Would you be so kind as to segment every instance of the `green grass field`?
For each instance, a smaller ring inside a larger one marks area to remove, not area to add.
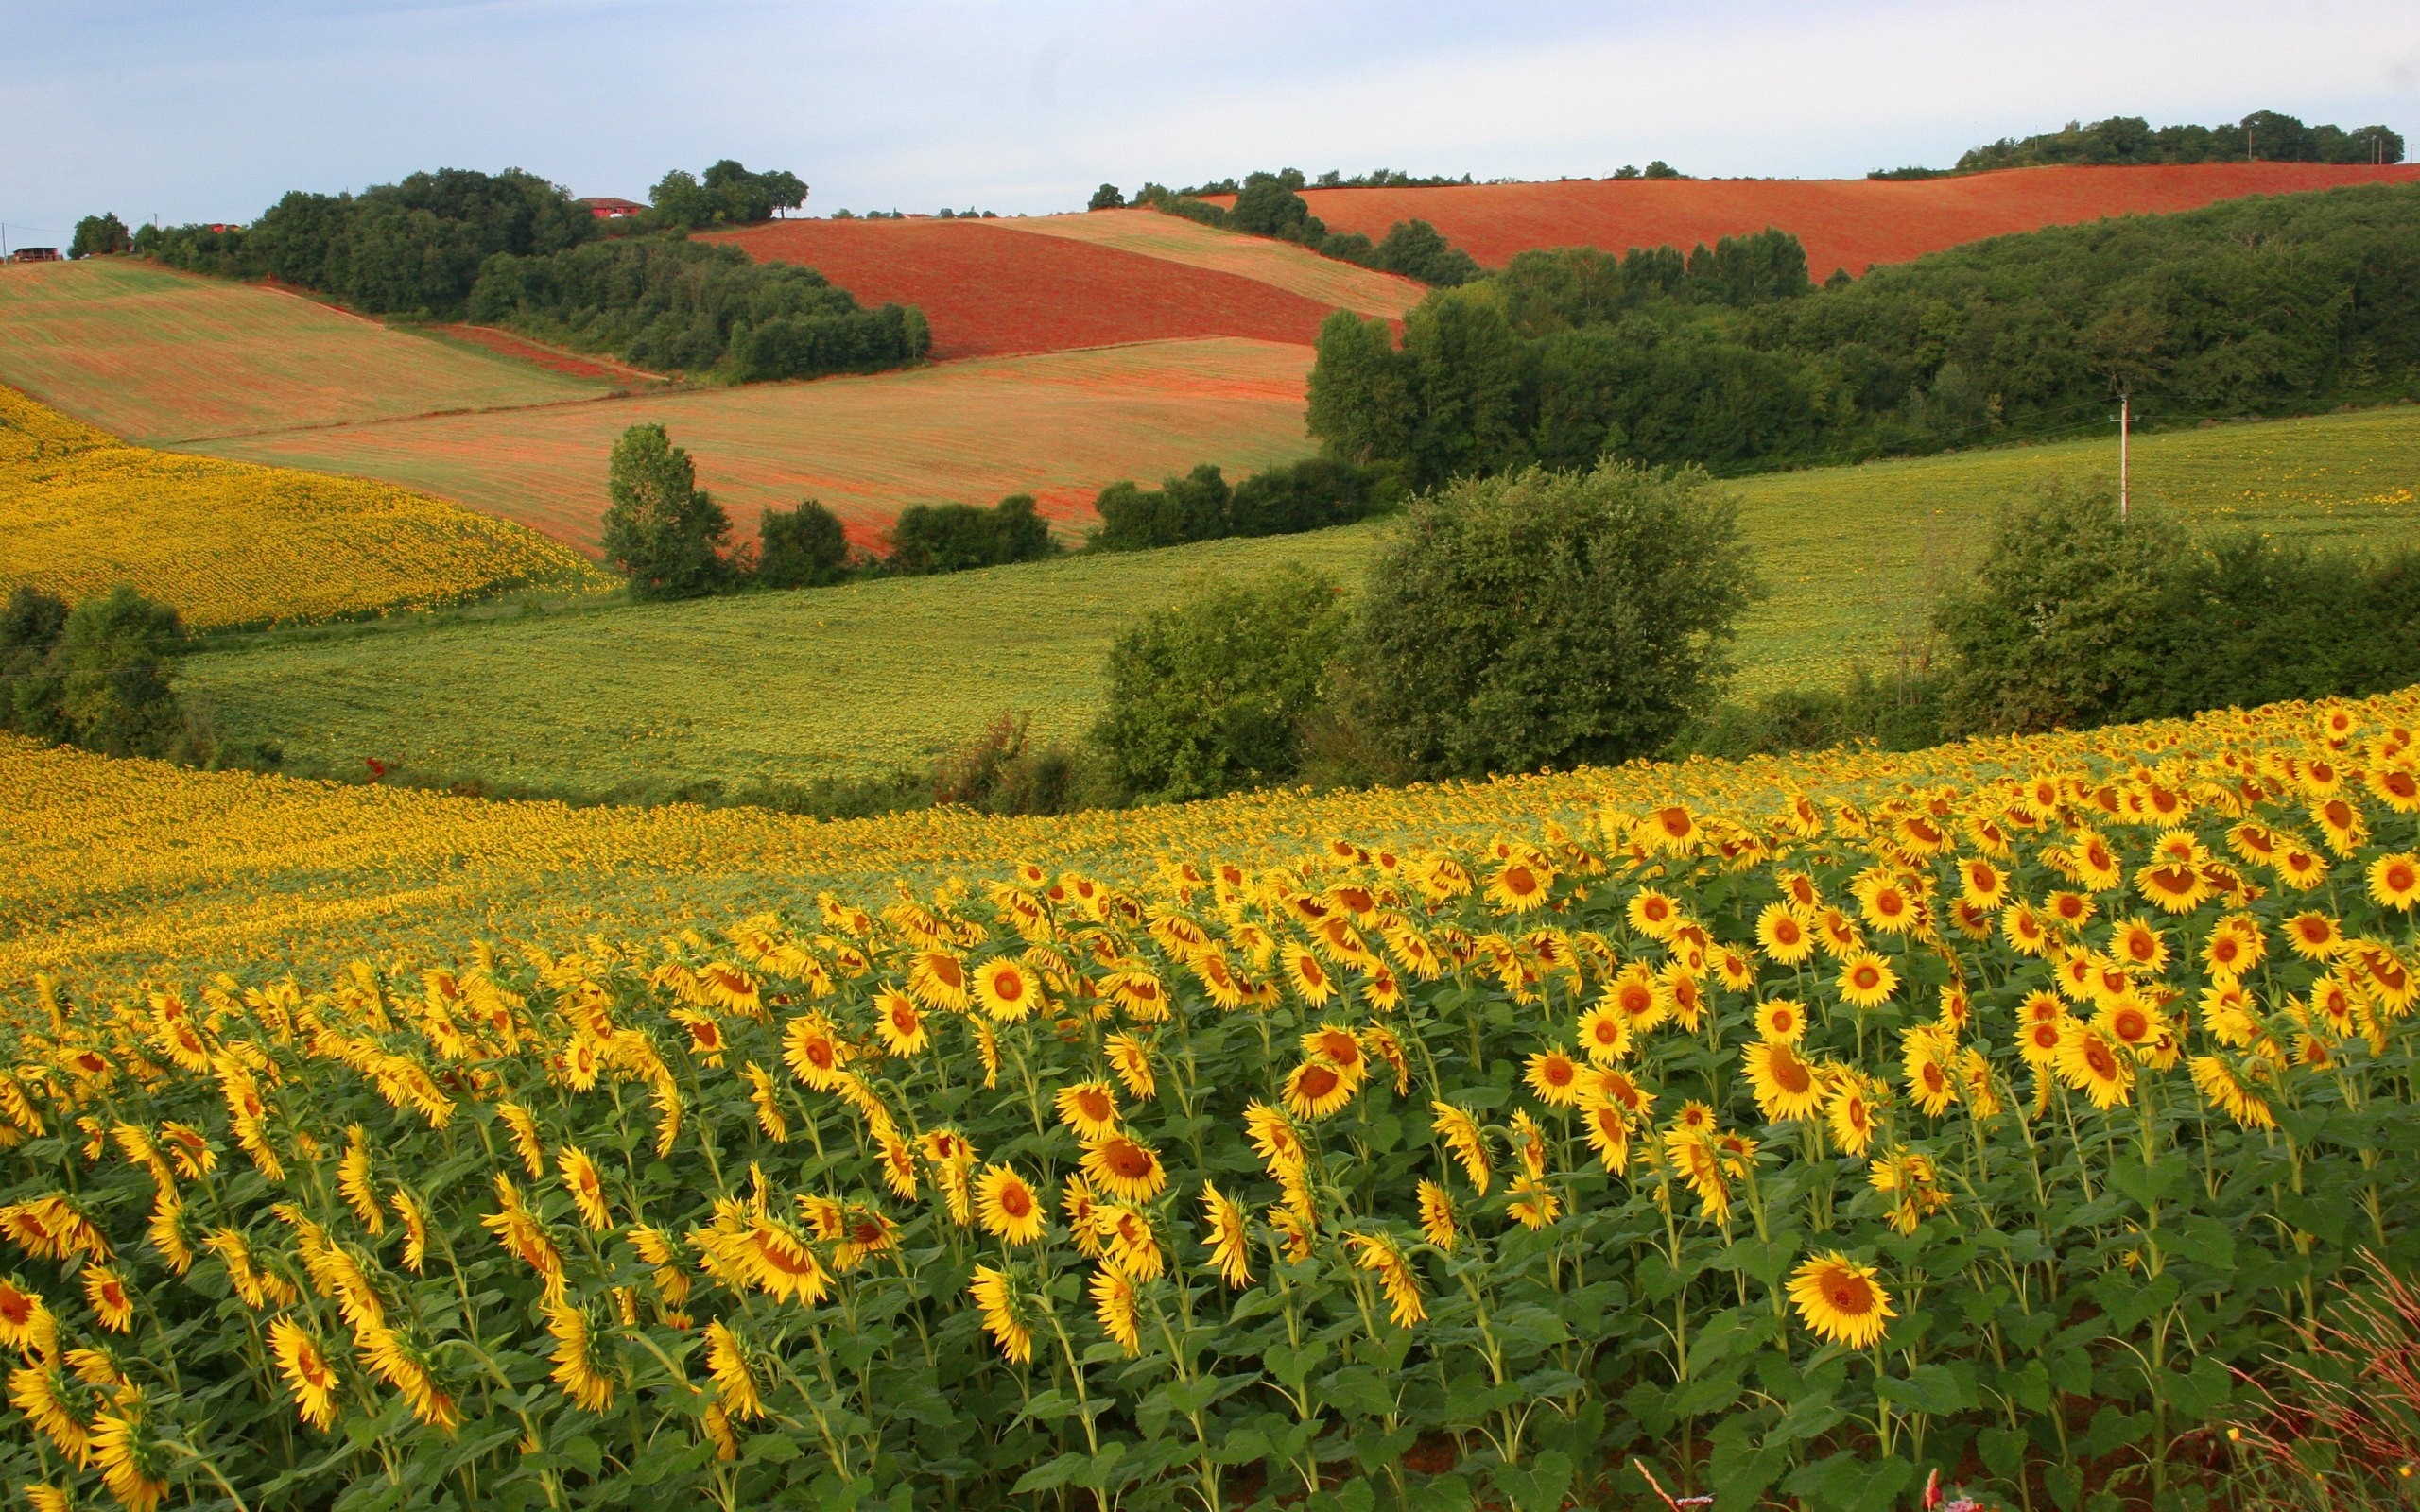
[[[676,606],[593,609],[537,618],[435,621],[265,642],[195,659],[189,678],[211,700],[221,732],[242,743],[270,738],[310,763],[358,767],[364,758],[532,786],[600,791],[643,779],[792,779],[874,771],[948,746],[1003,709],[1029,710],[1042,735],[1072,736],[1094,715],[1104,650],[1120,627],[1204,572],[1246,578],[1291,561],[1355,578],[1387,529],[1382,524],[1330,532]],[[1837,680],[1856,661],[1886,665],[1898,632],[1921,626],[1932,589],[1954,578],[1976,549],[1996,501],[2055,472],[2082,478],[2114,471],[2115,442],[2095,440],[1756,478],[1739,484],[1745,529],[1772,591],[1743,629],[1741,693]],[[2250,526],[2330,546],[2420,544],[2420,409],[2396,409],[2149,437],[2135,445],[2135,498],[2207,527]]]

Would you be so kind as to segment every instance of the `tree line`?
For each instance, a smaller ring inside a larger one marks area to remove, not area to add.
[[[1433,292],[1409,315],[1400,345],[1387,324],[1339,311],[1322,327],[1309,389],[1309,427],[1334,456],[1398,467],[1413,488],[1537,465],[1582,469],[1606,456],[1703,466],[1720,474],[1909,454],[2098,428],[2115,394],[2128,392],[2146,424],[2188,423],[2209,417],[2280,415],[2420,395],[2420,185],[2376,185],[2229,202],[2181,215],[2128,217],[2006,236],[1814,286],[1797,238],[1776,230],[1695,249],[1561,249],[1522,253],[1504,270],[1469,286]]]
[[[737,249],[686,241],[689,230],[759,220],[803,202],[806,187],[786,170],[756,174],[727,159],[699,177],[678,169],[657,184],[647,215],[601,221],[559,186],[516,168],[493,175],[455,168],[419,174],[352,196],[289,192],[250,227],[145,227],[130,239],[133,251],[189,271],[248,279],[268,278],[327,295],[365,313],[407,318],[489,322],[645,367],[741,382],[885,369],[921,360],[930,344],[922,312],[894,304],[870,310],[809,268],[752,262]]]
[[[2404,138],[2383,124],[2347,129],[2329,124],[2308,126],[2296,117],[2262,109],[2235,123],[2207,127],[2187,124],[2152,128],[2145,117],[2117,116],[2086,125],[2071,122],[2059,131],[2000,140],[1965,151],[1953,169],[1903,168],[1869,174],[1876,179],[1921,179],[2019,167],[2067,164],[2109,165],[2180,164],[2254,161],[2356,164],[2401,163],[2405,149]]]
[[[1454,286],[1478,279],[1482,270],[1475,259],[1448,243],[1426,220],[1414,219],[1394,223],[1377,243],[1362,232],[1331,232],[1299,193],[1307,183],[1301,170],[1288,168],[1275,173],[1253,172],[1238,184],[1233,180],[1175,192],[1156,183],[1146,183],[1132,202],[1219,228],[1296,243],[1327,257],[1407,277],[1439,287]],[[1118,209],[1129,203],[1116,185],[1104,183],[1093,196],[1088,210]],[[1199,197],[1211,193],[1236,195],[1234,206],[1221,208]],[[1469,180],[1416,180],[1403,175],[1405,183],[1467,183]]]

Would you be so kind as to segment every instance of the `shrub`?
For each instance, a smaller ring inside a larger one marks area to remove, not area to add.
[[[1454,287],[1481,278],[1483,270],[1470,254],[1453,247],[1426,220],[1414,219],[1394,224],[1368,256],[1368,266],[1436,286]]]
[[[122,583],[108,594],[87,600],[71,610],[56,596],[22,586],[12,593],[0,624],[0,727],[33,738],[73,745],[106,755],[195,761],[207,753],[209,739],[200,720],[175,690],[167,662],[185,644],[178,612]]]
[[[1300,769],[1300,725],[1321,705],[1327,666],[1343,647],[1348,619],[1332,578],[1291,568],[1250,587],[1209,582],[1178,605],[1152,613],[1119,638],[1109,658],[1106,712],[1093,732],[1115,782],[1148,799],[1177,800],[1203,798],[1283,781]]]
[[[755,579],[763,586],[781,589],[824,586],[840,580],[850,570],[850,548],[841,523],[833,512],[811,498],[789,510],[767,509],[761,513]]]
[[[1758,591],[1730,499],[1696,471],[1666,474],[1611,461],[1584,473],[1524,472],[1462,483],[1413,502],[1404,534],[1373,564],[1363,598],[1358,651],[1371,718],[1410,765],[1425,774],[1478,776],[1591,763],[1612,765],[1661,749],[1690,716],[1706,709],[1731,667],[1724,653],[1737,617]]]
[[[1097,496],[1094,507],[1101,523],[1085,542],[1090,550],[1129,550],[1157,548],[1227,537],[1289,534],[1351,523],[1396,503],[1401,488],[1392,471],[1365,469],[1340,458],[1322,457],[1269,469],[1230,488],[1218,465],[1199,464],[1187,475],[1167,479],[1159,490],[1145,490],[1130,480],[1109,486]]]
[[[1145,490],[1130,480],[1112,485],[1098,495],[1094,506],[1101,523],[1089,543],[1105,550],[1149,549],[1221,538],[1234,533],[1228,515],[1231,490],[1217,464],[1202,463],[1184,476],[1167,478],[1158,490]]]
[[[888,537],[891,549],[885,569],[897,576],[922,576],[1042,559],[1057,550],[1031,494],[1010,495],[989,510],[963,504],[910,506],[897,517]]]
[[[671,444],[664,425],[643,424],[631,427],[616,440],[609,465],[610,507],[604,518],[603,547],[607,559],[630,576],[633,598],[650,600],[699,596],[728,585],[734,573],[721,552],[732,530],[727,516],[707,491],[696,488],[694,465],[687,452]]]

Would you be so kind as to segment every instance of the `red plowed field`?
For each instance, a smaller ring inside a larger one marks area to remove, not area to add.
[[[1811,273],[1820,280],[1839,266],[1858,275],[1872,264],[1898,262],[1985,237],[2128,214],[2178,212],[2241,196],[2314,190],[2359,182],[2420,180],[2420,165],[2348,166],[2264,163],[2178,166],[2032,168],[1927,180],[1594,180],[1396,189],[1312,189],[1304,198],[1332,230],[1381,236],[1397,221],[1421,217],[1486,266],[1499,266],[1525,249],[1587,244],[1620,251],[1634,246],[1691,246],[1773,226],[1797,233],[1807,249]]]
[[[1255,280],[1071,239],[1028,234],[977,220],[840,221],[784,220],[713,237],[738,245],[753,258],[810,266],[869,305],[894,302],[921,307],[930,323],[935,359],[1058,351],[1158,339],[1228,335],[1308,345],[1330,306]]]

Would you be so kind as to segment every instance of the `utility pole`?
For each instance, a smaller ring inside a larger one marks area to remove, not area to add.
[[[2129,450],[2128,442],[2131,421],[2131,392],[2121,391],[2121,413],[2118,420],[2120,429],[2120,490],[2121,524],[2128,520],[2130,507]]]

